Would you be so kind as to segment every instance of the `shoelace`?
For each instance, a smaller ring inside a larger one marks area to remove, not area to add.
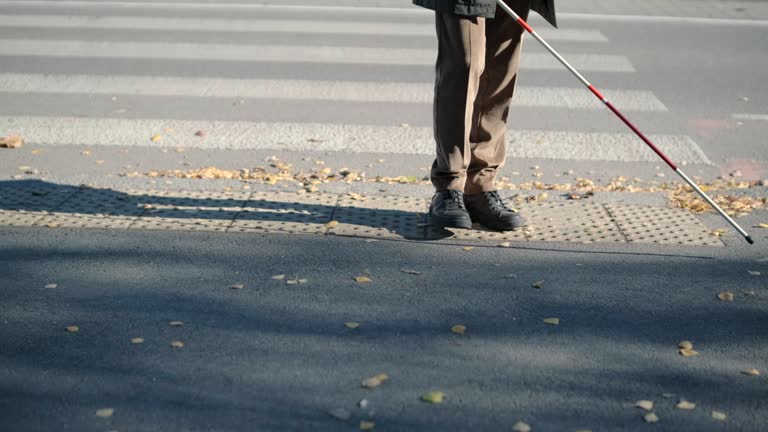
[[[491,210],[497,213],[501,213],[505,211],[512,211],[504,202],[500,196],[499,196],[497,191],[492,191],[490,192],[485,192],[484,194],[487,201]]]
[[[448,190],[450,198],[448,209],[456,209],[465,210],[465,207],[462,194],[458,191]]]

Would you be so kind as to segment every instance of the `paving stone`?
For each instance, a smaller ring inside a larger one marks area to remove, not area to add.
[[[328,230],[328,234],[337,235],[378,238],[395,238],[418,239],[424,238],[424,224],[427,207],[426,200],[420,197],[390,196],[370,196],[360,200],[347,195],[342,197],[333,215],[333,219],[339,224]]]
[[[641,243],[673,244],[707,246],[724,246],[721,240],[706,227],[692,214],[685,210],[660,207],[651,207],[628,205],[611,205],[606,206],[608,210],[612,214],[620,228],[630,242]]]
[[[324,225],[330,221],[338,199],[337,195],[313,193],[309,194],[302,194],[278,192],[273,193],[263,192],[253,194],[236,216],[234,221],[229,230],[236,232],[275,232],[324,234],[327,229]]]
[[[603,242],[627,242],[625,238],[611,216],[602,205],[577,201],[573,202],[568,201],[564,202],[536,202],[521,204],[517,207],[528,221],[528,225],[525,231],[528,238],[534,241],[570,242],[586,243]]]

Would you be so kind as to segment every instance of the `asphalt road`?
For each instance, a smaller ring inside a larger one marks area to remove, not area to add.
[[[613,247],[533,245],[508,249],[489,247],[466,251],[459,245],[406,242],[377,242],[321,236],[241,235],[196,233],[3,229],[0,250],[1,305],[0,416],[7,431],[211,431],[358,430],[360,420],[373,420],[382,431],[507,430],[522,420],[538,431],[722,431],[762,431],[768,418],[767,393],[766,261],[753,250],[627,246]],[[645,424],[644,410],[634,407],[637,400],[653,400],[659,424]],[[361,380],[384,372],[391,378],[373,391],[361,388]],[[443,391],[445,403],[431,406],[418,400],[426,391]],[[689,339],[700,355],[686,358],[677,354],[677,344]],[[280,273],[307,282],[296,286],[271,278]],[[334,409],[348,410],[352,419],[343,422],[327,414]],[[674,408],[681,398],[697,404],[693,412]],[[733,303],[718,301],[716,294],[730,290],[736,295]],[[467,326],[463,337],[449,331],[456,323]],[[94,415],[101,408],[115,409],[108,419]],[[728,415],[724,422],[711,419],[713,409]],[[372,282],[358,285],[352,278],[367,274]],[[740,371],[755,368],[764,373],[756,378]],[[544,318],[560,318],[559,326],[543,324]],[[365,410],[355,407],[362,398],[370,402]],[[354,331],[344,326],[346,322],[361,323]],[[246,285],[241,291],[228,288],[237,282]],[[68,333],[64,327],[78,325],[78,333]],[[531,288],[535,281],[545,281],[542,289]],[[183,321],[183,327],[169,327],[173,320]],[[131,344],[136,337],[144,338],[144,344]],[[183,349],[168,345],[182,340]]]

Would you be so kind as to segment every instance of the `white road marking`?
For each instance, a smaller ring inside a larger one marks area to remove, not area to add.
[[[245,149],[277,149],[285,151],[331,151],[392,153],[434,155],[434,142],[431,128],[299,123],[270,123],[193,120],[139,120],[63,117],[0,117],[0,129],[8,134],[19,133],[31,144],[66,145],[105,145]],[[658,157],[632,134],[592,133],[514,130],[509,133],[508,155],[513,158],[620,161],[625,162],[656,162]],[[712,164],[697,144],[688,136],[661,135],[650,138],[674,160],[695,164]],[[206,137],[193,136],[197,130],[205,130]],[[158,142],[151,142],[150,138],[159,134],[163,138]]]
[[[0,44],[0,55],[64,57],[129,58],[175,60],[236,61],[254,61],[300,63],[369,64],[410,65],[434,66],[436,54],[432,49],[340,47],[334,46],[246,45],[171,43],[120,42],[42,40],[23,40],[1,39]],[[618,72],[635,72],[634,67],[625,56],[582,54],[569,54],[569,60],[578,68],[585,71]],[[551,55],[543,53],[531,53],[523,57],[522,68],[559,71],[562,67]]]
[[[340,101],[404,103],[433,103],[433,84],[423,83],[353,82],[287,80],[200,78],[133,76],[11,74],[0,74],[0,92],[123,95],[150,96],[175,96]],[[514,107],[552,107],[573,109],[602,110],[605,106],[588,91],[578,88],[536,87],[519,86],[516,90]],[[606,90],[617,105],[629,111],[666,112],[668,108],[650,91]]]
[[[435,37],[434,26],[427,23],[367,22],[356,21],[298,20],[215,19],[177,18],[137,16],[70,16],[48,15],[0,15],[0,27],[52,28],[63,29],[117,29],[140,30],[179,30],[205,32],[222,31],[237,32],[304,33],[415,36]],[[590,29],[563,29],[558,31],[543,30],[542,35],[550,40],[578,42],[608,42],[607,38],[598,30]]]
[[[742,113],[738,114],[732,114],[732,118],[737,120],[754,121],[768,121],[768,114],[753,114]]]
[[[366,14],[415,17],[423,16],[426,22],[433,15],[430,11],[407,4],[403,7],[374,7],[339,5],[287,5],[213,2],[209,3],[187,2],[166,2],[160,1],[150,2],[110,1],[24,0],[0,0],[0,6],[12,6],[43,7],[47,10],[67,8],[112,7],[127,10],[135,9],[152,10],[209,10],[214,9],[222,11],[287,11],[336,14],[342,13],[359,15]],[[648,16],[590,13],[566,13],[562,12],[557,14],[563,21],[576,20],[618,22],[686,24],[741,26],[747,27],[751,26],[764,27],[768,26],[768,20],[712,18],[677,16]]]

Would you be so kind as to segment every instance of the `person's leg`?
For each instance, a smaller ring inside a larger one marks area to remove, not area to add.
[[[470,132],[472,125],[472,113],[485,61],[486,27],[484,18],[466,17],[437,12],[436,17],[436,26],[438,41],[438,54],[436,64],[436,76],[434,94],[434,135],[437,149],[436,157],[431,170],[431,180],[437,192],[449,190],[463,192],[471,159]]]
[[[485,67],[481,77],[477,96],[474,102],[472,124],[469,137],[471,149],[464,192],[468,195],[491,191],[495,190],[494,179],[506,160],[506,142],[507,120],[518,74],[524,31],[522,27],[500,8],[494,19],[487,20],[485,28],[486,42]],[[527,19],[529,8],[529,0],[508,0],[507,2],[522,18]]]

